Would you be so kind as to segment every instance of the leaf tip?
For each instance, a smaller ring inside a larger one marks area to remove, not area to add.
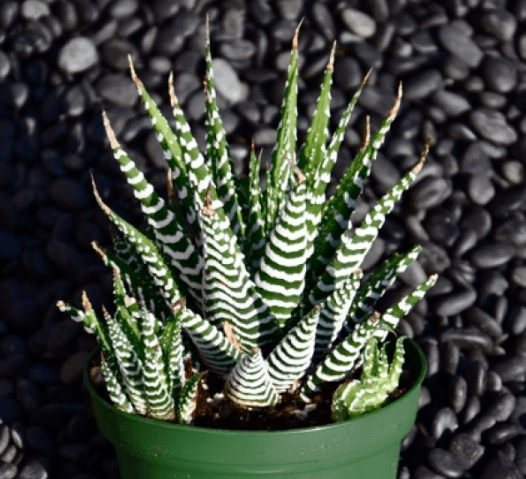
[[[55,303],[57,308],[61,311],[63,312],[65,309],[65,303],[61,300],[60,300]]]
[[[211,196],[212,183],[211,182],[207,188],[206,193],[206,194],[201,211],[202,214],[210,218],[214,216],[215,212],[214,208],[213,210]]]
[[[292,44],[292,48],[293,50],[297,50],[298,49],[299,37],[299,31],[301,26],[303,22],[305,17],[302,17],[295,31]]]
[[[296,179],[298,183],[299,184],[303,183],[306,179],[305,175],[304,175],[295,163],[288,157],[287,158],[287,159],[291,167],[296,175]]]
[[[92,241],[91,244],[92,247],[103,259],[106,255],[106,250],[95,241]]]
[[[427,158],[432,141],[431,139],[427,139],[424,145],[424,147],[421,153],[419,161],[412,169],[412,173],[416,175],[417,174],[421,171],[427,159]]]
[[[131,76],[133,82],[137,88],[142,88],[142,83],[139,79],[135,71],[133,63],[131,54],[128,54],[128,60],[130,71]]]
[[[92,310],[92,306],[88,298],[87,294],[85,290],[83,290],[82,293],[81,302],[82,300],[82,306],[86,313],[87,313]]]
[[[387,116],[388,119],[394,119],[400,107],[402,96],[403,91],[402,86],[402,82],[400,81],[399,85],[396,99],[394,104]]]
[[[174,316],[178,314],[180,311],[186,307],[186,298],[182,298],[173,304],[171,309]]]
[[[235,334],[231,325],[228,321],[224,321],[222,324],[225,336],[231,345],[237,350],[242,353],[244,353],[244,350],[238,340]]]
[[[108,215],[110,215],[111,211],[109,207],[106,205],[104,203],[100,197],[99,193],[98,193],[93,175],[91,173],[91,177],[93,192],[96,200],[101,209]]]
[[[169,77],[168,81],[169,91],[170,103],[173,109],[174,108],[179,107],[179,102],[175,94],[175,92],[173,80],[173,71],[171,71]]]
[[[360,151],[363,153],[369,144],[370,140],[370,116],[366,114],[364,130],[362,138],[362,143]]]
[[[110,147],[114,150],[120,147],[110,123],[109,119],[104,109],[102,112],[103,122],[106,132],[108,138],[110,143]]]
[[[336,43],[336,39],[333,43],[333,46],[330,55],[329,61],[326,69],[332,73],[333,72],[335,55],[337,42]]]

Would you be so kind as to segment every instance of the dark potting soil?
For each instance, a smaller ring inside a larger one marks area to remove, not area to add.
[[[195,426],[215,429],[238,430],[285,430],[321,426],[333,423],[331,416],[331,404],[333,393],[343,381],[322,384],[320,392],[316,394],[310,404],[306,404],[298,398],[302,383],[291,393],[283,393],[280,403],[273,407],[258,407],[243,408],[232,401],[223,394],[224,380],[212,374],[206,374],[199,383],[195,408],[190,426]],[[101,353],[94,357],[90,366],[90,378],[97,391],[103,399],[112,404],[111,400],[107,391],[101,368]],[[398,388],[394,391],[386,401],[386,405],[397,399],[410,389],[416,381],[417,377],[414,371],[403,369]],[[359,378],[361,374],[361,367],[351,373],[351,378]],[[195,374],[187,363],[187,377]]]

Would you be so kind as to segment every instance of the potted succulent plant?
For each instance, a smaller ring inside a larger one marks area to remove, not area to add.
[[[112,233],[115,254],[93,243],[105,263],[113,269],[115,310],[113,316],[103,307],[101,321],[84,293],[82,310],[59,301],[56,305],[96,336],[99,346],[90,356],[83,372],[99,428],[115,446],[122,478],[240,478],[265,477],[394,479],[401,441],[415,420],[420,386],[426,371],[426,360],[415,342],[394,331],[399,321],[437,281],[434,275],[380,315],[375,309],[375,302],[420,253],[420,245],[388,258],[366,279],[359,267],[390,211],[421,169],[430,145],[427,141],[419,163],[385,194],[357,228],[349,221],[362,185],[401,103],[401,86],[395,103],[376,133],[370,137],[368,121],[363,144],[330,199],[325,200],[326,189],[351,112],[369,75],[365,77],[331,137],[328,130],[334,47],[325,73],[317,105],[302,148],[296,156],[298,53],[298,26],[294,38],[277,138],[264,188],[260,184],[261,159],[251,150],[248,176],[236,178],[216,100],[207,26],[205,97],[206,101],[207,153],[202,155],[177,100],[170,75],[169,92],[177,129],[174,133],[140,81],[129,58],[132,78],[147,110],[169,166],[168,202],[160,197],[118,143],[104,112],[103,119],[113,152],[148,221],[147,231],[141,232],[105,205],[93,185],[96,200],[116,228]]]

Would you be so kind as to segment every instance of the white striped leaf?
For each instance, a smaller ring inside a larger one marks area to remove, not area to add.
[[[121,411],[131,414],[137,414],[137,412],[130,401],[127,397],[119,381],[107,362],[104,354],[102,354],[101,367],[105,381],[107,390],[111,400],[115,407]]]
[[[437,276],[433,275],[383,314],[376,313],[367,320],[357,325],[352,333],[347,336],[345,340],[338,344],[318,365],[313,373],[309,375],[306,382],[301,391],[301,398],[308,403],[313,394],[318,390],[323,382],[334,382],[342,380],[353,368],[359,366],[363,348],[368,340],[373,336],[385,338],[391,328],[395,328],[399,322],[436,282]]]
[[[426,158],[429,144],[427,142],[420,160],[416,166],[402,177],[380,200],[377,204],[366,216],[359,228],[353,233],[351,229],[347,229],[342,236],[342,240],[336,251],[335,256],[310,293],[307,302],[312,306],[321,302],[331,292],[338,288],[343,281],[360,265],[371,247],[385,221],[386,215],[390,213],[396,203],[414,180],[421,169]]]
[[[319,319],[321,306],[317,306],[296,325],[280,342],[273,350],[267,359],[268,371],[275,389],[280,393],[284,392],[290,389],[292,385],[302,378],[305,372],[310,365],[314,349],[316,333],[316,328]]]
[[[358,417],[364,414],[380,409],[392,393],[396,390],[400,379],[404,357],[403,341],[406,337],[402,336],[396,340],[394,357],[390,366],[385,351],[385,345],[380,350],[375,339],[369,340],[364,349],[364,367],[360,380],[353,380],[338,387],[333,396],[331,408],[331,418],[337,422]]]
[[[305,177],[297,170],[299,179],[296,185],[292,190],[284,206],[281,210],[266,246],[264,255],[261,260],[260,269],[256,272],[255,281],[258,291],[274,316],[282,327],[286,324],[297,305],[305,284],[306,242],[306,235],[307,229],[305,220],[306,194],[306,186]]]
[[[159,340],[154,331],[155,321],[154,317],[150,312],[143,308],[141,309],[142,325],[142,336],[144,352],[143,373],[143,380],[145,393],[148,403],[148,410],[147,415],[154,418],[164,420],[170,420],[175,418],[175,408],[174,399],[172,393],[169,389],[169,382],[167,377],[161,348]]]
[[[205,86],[206,102],[205,106],[206,110],[207,146],[206,156],[209,160],[213,179],[217,187],[217,195],[222,202],[232,230],[237,237],[240,245],[244,244],[245,234],[245,226],[240,205],[238,201],[238,187],[233,163],[230,156],[230,151],[222,121],[219,115],[216,96],[210,42],[210,35],[207,16],[206,36],[207,36],[205,59],[206,63],[206,79]]]
[[[207,317],[213,325],[221,324],[225,321],[231,323],[235,333],[242,345],[249,350],[255,347],[262,347],[272,343],[279,332],[278,326],[269,306],[264,302],[254,283],[251,279],[246,269],[244,257],[237,246],[235,237],[223,229],[212,207],[210,197],[206,196],[200,216],[203,239],[203,252],[205,264],[203,278],[203,298]]]
[[[225,386],[225,392],[226,396],[236,403],[246,407],[256,407],[273,406],[279,402],[279,397],[278,393],[273,385],[268,369],[267,364],[263,358],[260,350],[256,348],[252,353],[245,353],[239,362],[233,369],[228,377]]]

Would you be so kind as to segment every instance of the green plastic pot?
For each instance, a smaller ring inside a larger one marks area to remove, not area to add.
[[[100,348],[95,349],[89,356],[83,374],[83,379],[91,397],[97,423],[101,431],[114,445],[122,479],[250,479],[254,478],[337,479],[395,479],[397,474],[400,443],[410,430],[416,418],[420,390],[427,368],[424,353],[413,340],[407,339],[405,344],[406,352],[406,365],[417,374],[418,378],[412,388],[394,402],[377,411],[353,420],[318,427],[278,431],[239,431],[212,429],[171,424],[121,412],[99,395],[88,376],[90,364]]]

